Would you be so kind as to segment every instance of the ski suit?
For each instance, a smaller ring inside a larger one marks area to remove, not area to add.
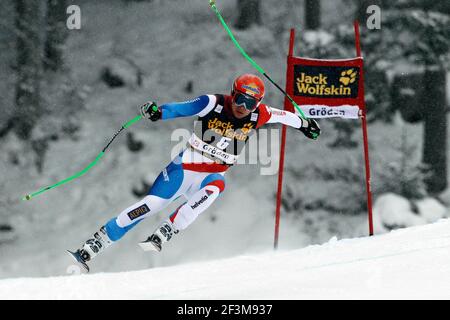
[[[187,201],[175,210],[170,216],[170,221],[177,230],[182,230],[189,226],[196,218],[212,204],[225,189],[225,173],[234,163],[251,135],[266,123],[281,123],[296,128],[300,128],[302,124],[301,119],[293,113],[276,109],[261,103],[259,107],[246,117],[239,119],[232,115],[232,96],[218,94],[214,95],[203,95],[189,101],[161,105],[162,117],[163,121],[180,117],[199,116],[194,126],[194,131],[185,149],[170,162],[168,166],[162,171],[154,182],[147,195],[140,201],[122,211],[117,217],[110,220],[105,226],[108,237],[113,241],[117,241],[134,226],[145,218],[160,211],[180,196],[184,196]]]

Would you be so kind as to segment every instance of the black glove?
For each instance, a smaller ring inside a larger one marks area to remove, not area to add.
[[[321,130],[318,124],[315,120],[310,118],[305,120],[306,119],[301,118],[302,122],[302,126],[299,129],[306,137],[315,140],[319,137]]]
[[[156,121],[161,119],[162,115],[162,113],[160,109],[156,104],[155,102],[149,101],[142,105],[140,108],[141,115],[145,118],[149,119],[152,121]]]

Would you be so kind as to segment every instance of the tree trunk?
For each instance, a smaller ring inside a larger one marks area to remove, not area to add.
[[[235,27],[242,30],[247,29],[253,24],[261,24],[260,11],[260,0],[237,0],[237,8],[239,16],[237,22],[235,23]]]
[[[45,18],[45,0],[15,0],[16,16],[15,23],[18,35],[17,40],[17,72],[16,95],[15,101],[17,109],[14,116],[14,130],[19,138],[26,140],[30,138],[31,132],[37,120],[41,115],[41,106],[40,87],[43,71],[44,38]]]
[[[321,24],[321,5],[320,0],[305,0],[305,26],[307,30],[316,30],[320,28]]]
[[[45,54],[44,65],[45,69],[55,71],[61,70],[63,65],[63,50],[68,31],[66,25],[67,14],[66,16],[67,0],[47,0],[47,26],[46,31]]]
[[[423,84],[424,88],[421,97],[421,102],[422,106],[425,110],[424,135],[423,162],[431,167],[431,176],[425,180],[428,191],[432,194],[436,194],[441,192],[446,189],[447,185],[447,130],[446,97],[445,89],[446,79],[446,73],[442,70],[426,70],[424,75]]]

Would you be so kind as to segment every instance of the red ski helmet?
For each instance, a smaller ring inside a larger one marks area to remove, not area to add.
[[[265,88],[264,83],[258,76],[251,74],[243,74],[235,79],[233,84],[231,93],[233,98],[233,102],[237,105],[243,105],[247,109],[251,111],[255,110],[259,105],[264,96],[265,92]]]

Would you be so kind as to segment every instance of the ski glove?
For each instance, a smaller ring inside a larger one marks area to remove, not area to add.
[[[156,104],[155,102],[150,101],[143,104],[140,108],[140,112],[143,117],[152,121],[156,121],[161,119],[162,115],[162,113],[160,109]]]
[[[318,123],[313,119],[306,119],[301,118],[302,122],[302,126],[299,129],[306,137],[315,140],[319,137],[321,130]]]

